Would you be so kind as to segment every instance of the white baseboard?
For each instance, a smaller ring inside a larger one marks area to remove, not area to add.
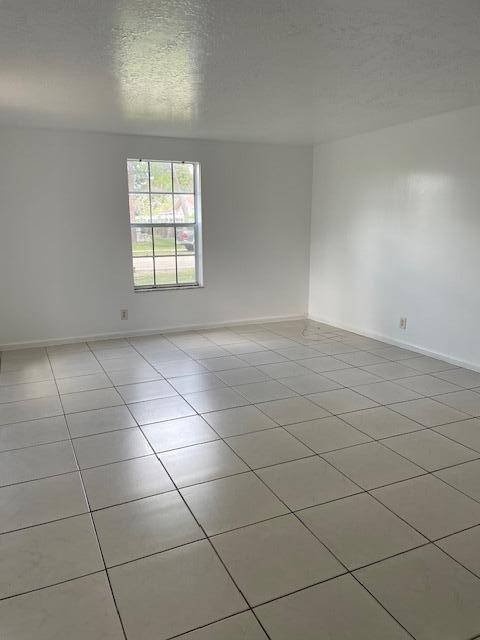
[[[456,358],[454,356],[433,350],[424,348],[418,345],[409,342],[405,340],[399,340],[376,332],[372,332],[355,326],[342,323],[326,318],[308,315],[308,319],[317,322],[323,323],[370,338],[382,341],[390,345],[407,349],[423,355],[442,360],[454,365],[480,372],[480,364],[478,363]]]
[[[68,337],[60,339],[46,339],[0,344],[0,351],[52,346],[89,341],[152,335],[161,333],[165,334],[170,333],[186,331],[194,331],[221,328],[237,325],[239,326],[251,324],[300,320],[306,319],[306,314],[299,315],[273,316],[260,317],[226,321],[217,323],[203,323],[184,325],[178,325],[174,327],[166,327],[154,328],[143,330],[130,330],[99,334],[92,334]]]
[[[271,316],[249,318],[211,323],[200,323],[185,325],[178,325],[174,327],[160,327],[141,330],[120,331],[100,334],[93,334],[74,336],[58,339],[50,339],[26,341],[14,343],[0,344],[0,351],[60,345],[88,341],[153,335],[161,333],[167,334],[182,331],[195,331],[227,327],[228,326],[291,321],[307,319],[323,323],[370,338],[379,340],[387,344],[404,348],[420,354],[443,360],[454,365],[480,372],[480,364],[465,360],[456,358],[452,355],[425,348],[404,340],[399,340],[384,334],[369,331],[359,327],[335,321],[329,318],[300,314],[301,315]]]

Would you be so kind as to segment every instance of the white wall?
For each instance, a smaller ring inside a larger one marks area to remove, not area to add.
[[[426,119],[317,147],[314,154],[309,313],[312,317],[405,343],[480,367],[480,108],[473,108]],[[401,331],[398,326],[401,315],[408,318],[407,332]]]
[[[0,345],[8,344],[216,323],[271,317],[297,316],[306,313],[308,286],[308,262],[311,191],[312,150],[308,147],[280,145],[231,143],[27,129],[0,129]],[[197,161],[201,162],[204,242],[204,289],[133,293],[126,173],[126,157]],[[129,309],[129,321],[120,321],[120,309]]]

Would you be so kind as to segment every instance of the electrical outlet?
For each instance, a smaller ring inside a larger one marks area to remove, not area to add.
[[[122,309],[120,313],[121,313],[121,320],[128,320],[128,310],[126,309]]]
[[[399,325],[400,329],[405,330],[406,330],[407,326],[407,318],[405,317],[401,317],[400,320]]]

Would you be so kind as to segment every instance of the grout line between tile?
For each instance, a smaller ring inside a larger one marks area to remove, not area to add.
[[[106,578],[108,582],[113,603],[116,610],[125,640],[127,640],[127,637],[122,618],[121,618],[117,602],[112,587],[109,574],[108,573],[102,548],[100,542],[94,519],[91,511],[89,499],[86,490],[81,472],[79,474],[83,492],[89,512],[90,519],[95,536],[98,548],[103,564]],[[65,418],[68,432],[70,436],[71,446],[74,454],[77,467],[80,471],[80,467],[75,449],[72,441],[68,423]],[[50,362],[50,357],[47,353],[47,356]],[[56,380],[54,384],[57,384]],[[63,409],[63,402],[62,407]]]
[[[182,498],[183,502],[197,523],[204,534],[206,540],[208,540],[211,546],[230,577],[244,598],[247,603],[248,604],[248,602],[236,583],[226,566],[222,559],[216,551],[216,550],[210,539],[222,534],[213,534],[212,536],[208,536],[202,525],[199,523],[188,505],[183,497],[183,496],[177,485],[173,480],[169,473],[163,464],[159,457],[160,453],[155,452],[153,447],[150,443],[142,428],[150,425],[138,425],[138,423],[134,417],[135,422],[138,426],[138,427],[145,438],[153,453],[145,456],[137,456],[131,459],[135,459],[138,457],[148,457],[151,455],[155,455],[164,469],[168,476],[172,482],[175,489],[179,494]],[[248,465],[238,453],[230,447],[227,441],[228,437],[236,437],[234,436],[229,436],[223,437],[219,434],[219,440],[223,441],[238,457],[244,461],[248,468],[248,470],[237,474],[230,474],[233,475],[241,475],[245,473],[253,473],[269,490],[271,492],[282,502],[288,510],[288,513],[295,516],[310,533],[318,540],[319,540],[322,545],[328,549],[328,547],[307,527],[299,517],[297,514],[305,509],[301,509],[296,511],[292,511],[275,493],[258,475],[256,471],[260,469],[254,469]],[[79,469],[78,471],[74,471],[68,472],[68,474],[73,473],[79,473],[80,478],[82,483],[82,487],[84,492],[88,507],[91,520],[94,528],[97,541],[100,551],[104,565],[104,571],[106,572],[115,606],[121,622],[123,631],[125,638],[126,638],[125,630],[123,626],[123,622],[120,615],[115,599],[111,585],[107,567],[106,566],[98,536],[95,526],[95,523],[92,514],[96,511],[105,509],[109,508],[115,505],[108,505],[107,507],[103,507],[99,509],[92,511],[85,488],[83,481],[81,470]],[[436,543],[455,534],[460,532],[455,532],[441,538],[433,540],[428,540],[428,538],[409,523],[402,518],[377,499],[376,497],[371,495],[371,491],[372,491],[377,489],[381,487],[375,487],[375,489],[365,490],[359,487],[359,493],[365,493],[369,495],[380,503],[383,507],[388,509],[392,514],[404,522],[410,527],[416,531],[425,538],[427,539],[427,542],[414,548],[420,548],[427,545],[432,544],[442,551],[443,553],[447,553],[440,548]],[[299,459],[307,459],[310,457],[316,456],[323,460],[332,467],[335,468],[335,466],[328,461],[323,458],[321,454],[318,454],[312,449],[293,434],[291,434],[285,427],[289,425],[280,425],[279,423],[278,428],[281,428],[287,433],[294,438],[304,446],[305,446],[312,451],[312,456],[308,456]],[[430,471],[423,469],[426,473],[419,476],[414,477],[422,477],[425,475],[431,475],[443,482],[448,486],[451,487],[460,493],[464,495],[477,502],[480,502],[480,500],[477,500],[455,487],[454,487],[447,482],[435,475],[436,472],[442,469],[435,469],[434,471]],[[101,368],[110,380],[114,389],[118,392],[118,388],[114,385],[109,376],[107,372],[103,367],[101,363],[98,359],[95,353],[87,343],[86,343],[90,352],[95,358],[99,364]],[[468,450],[473,452],[473,453],[477,454],[480,459],[480,453],[475,450],[456,441],[454,439],[444,435],[445,434],[437,434],[439,435],[443,435],[446,439],[456,443]],[[369,345],[368,348],[363,348],[356,346],[352,345],[352,349],[351,353],[358,351],[368,351],[373,348],[372,345]],[[370,441],[373,442],[377,442],[382,445],[382,440],[387,440],[393,437],[397,437],[397,434],[388,436],[384,438],[375,438]],[[70,436],[69,440],[70,440],[77,465],[78,467],[78,462],[75,450],[73,446],[73,439],[71,436],[69,428],[67,423],[67,429]],[[148,363],[148,361],[146,357],[136,349],[136,347],[127,339],[128,344]],[[167,337],[166,340],[172,344],[177,348],[187,354],[189,358],[195,359],[186,352]],[[423,430],[427,429],[432,430],[439,426],[445,426],[443,425],[436,425],[433,427],[428,427],[417,422],[418,421],[413,420],[416,424],[420,424]],[[479,458],[474,458],[474,459],[460,463],[455,464],[443,468],[449,468],[459,466],[463,464],[477,460]],[[431,375],[432,377],[436,377],[434,372],[431,373],[418,371],[415,375]],[[455,423],[462,422],[467,420],[472,419],[476,416],[466,414],[466,418],[461,420],[455,421]],[[49,522],[55,522],[60,520],[75,517],[82,514],[74,514],[76,515],[68,516],[65,518],[57,518]],[[296,340],[290,336],[288,339],[292,340],[293,342],[297,342],[298,345],[306,346],[305,343]],[[435,394],[428,396],[423,396],[418,399],[424,399],[433,398],[437,395],[443,395],[441,394]],[[262,628],[263,628],[254,611],[250,605],[247,606],[249,610],[253,613]],[[345,567],[346,571],[345,573],[352,574],[352,571],[358,570],[358,568],[351,571],[349,571],[341,561],[337,558],[341,565]],[[261,522],[263,522],[281,517],[289,514],[284,514],[266,519]],[[394,555],[388,557],[393,557],[407,553],[413,549],[409,549]],[[21,447],[18,449],[29,448],[35,446],[42,446],[42,444],[54,444],[53,443],[42,443],[39,445],[30,445],[27,447]],[[123,460],[119,461],[115,461],[106,465],[96,465],[95,469],[102,466],[107,466],[110,464],[115,464],[118,462],[123,462]],[[333,340],[337,341],[342,344],[344,344],[340,338],[336,338],[330,337],[328,341]],[[322,352],[318,352],[320,357],[325,356],[336,357],[332,354],[323,354]],[[464,529],[461,531],[466,531],[474,528],[480,525],[473,525]],[[371,566],[372,564],[376,564],[385,560],[385,557],[384,559],[370,563],[364,566]],[[413,462],[401,454],[395,451],[393,452],[402,457],[410,462]],[[385,358],[385,362],[401,362],[401,360],[391,360]],[[33,420],[27,420],[25,421],[21,421],[14,423],[8,423],[11,424],[20,424],[23,422],[29,422]],[[129,500],[117,504],[123,504],[136,501],[137,499],[133,500]],[[234,530],[250,526],[255,526],[251,524],[238,527]],[[50,355],[46,349],[47,357],[51,367]],[[291,594],[287,594],[278,598],[274,598],[273,600],[284,598]],[[454,558],[452,558],[456,563],[463,567],[463,566],[459,561]],[[231,354],[241,359],[241,355],[246,355],[244,354]],[[303,397],[310,394],[297,394],[297,397]],[[342,414],[331,414],[341,419]],[[310,585],[299,590],[300,591],[309,588],[315,585]],[[475,574],[466,567],[464,567],[467,570],[473,575],[478,578]],[[228,351],[228,344],[220,346],[224,348]],[[345,386],[341,388],[349,389],[358,392],[350,387]],[[261,343],[256,343],[261,346],[261,350],[265,350],[265,348]],[[57,388],[57,393],[58,389],[57,381],[56,377],[54,377],[55,384]],[[480,634],[475,636],[470,639],[473,640],[476,638],[480,638]],[[187,402],[189,402],[184,398],[183,394],[177,393],[182,398]],[[48,523],[41,523],[31,526],[40,526]],[[13,530],[16,531],[22,530],[31,527],[22,527],[21,529]],[[359,582],[355,576],[353,576],[362,587],[365,588],[365,586]],[[68,475],[66,474],[55,474],[55,476],[46,476],[49,477],[54,477],[60,475]],[[389,486],[393,484],[397,484],[397,481],[383,486]],[[44,589],[54,585],[49,585],[44,587],[40,587],[40,589]],[[397,380],[386,380],[393,383],[397,383]],[[340,450],[343,449],[351,447],[343,447],[340,449],[330,450],[333,451]],[[288,359],[283,362],[296,362],[287,358]],[[348,477],[343,472],[337,469],[343,476]],[[362,369],[362,367],[356,367],[352,364],[352,368]],[[287,464],[292,461],[286,461],[279,464]],[[239,386],[237,385],[226,385],[227,388],[230,388],[232,386]],[[247,366],[251,366],[255,367],[255,365],[252,365],[245,360],[247,362]],[[380,603],[379,603],[386,612],[388,610]],[[193,411],[195,411],[195,416],[199,413],[192,407]],[[205,371],[205,373],[213,373],[215,376],[215,372]],[[66,439],[56,441],[54,442],[59,442],[66,441]],[[33,479],[25,481],[23,482],[29,482],[37,479]],[[143,557],[148,557],[151,555],[157,555],[155,554],[149,554]],[[58,393],[58,396],[61,403],[61,395]],[[339,499],[335,499],[327,502],[334,502]],[[275,332],[271,331],[271,328],[267,329],[275,335]],[[248,338],[252,342],[256,342],[252,338]],[[61,584],[64,582],[68,582],[71,580],[67,580],[60,583],[55,584]],[[377,405],[380,406],[385,406],[390,408],[389,405]],[[263,429],[260,431],[267,431],[270,429]],[[361,433],[365,433],[360,430],[361,429],[356,429]],[[62,414],[56,414],[59,415],[63,415],[65,418],[65,412]],[[38,420],[45,419],[44,417],[40,418],[37,418]],[[357,428],[352,425],[348,425],[355,429]],[[221,619],[226,619],[233,616],[229,616]],[[213,345],[218,346],[215,342],[212,342]],[[244,406],[257,406],[249,404]],[[391,450],[386,443],[385,445],[388,449]],[[408,479],[399,482],[404,482],[410,480]],[[145,498],[149,496],[141,496],[143,497],[138,499]],[[266,347],[267,350],[274,350],[267,347]],[[275,379],[275,381],[279,381],[281,384],[281,380]],[[462,387],[460,390],[468,390]],[[152,365],[149,365],[155,369],[157,368]],[[415,431],[409,433],[415,433],[420,430]],[[335,556],[329,548],[330,553]],[[344,354],[337,354],[339,357]],[[443,403],[441,403],[445,406],[450,406]],[[249,432],[250,433],[255,433],[259,431]],[[275,464],[273,465],[267,465],[270,466],[278,466]],[[15,596],[8,596],[8,598],[13,597],[17,597]],[[276,335],[278,335],[283,337],[281,333]],[[88,373],[82,375],[92,375]],[[413,463],[421,468],[417,463]],[[371,594],[375,599],[378,603],[378,600]],[[213,623],[208,624],[203,626],[208,626]],[[262,408],[256,407],[261,411]],[[93,435],[102,435],[100,434],[90,434]],[[143,384],[141,383],[132,383],[135,384]],[[356,445],[351,446],[360,446],[360,444]],[[104,433],[111,433],[110,432],[101,432]],[[452,366],[452,369],[457,368]],[[310,422],[311,420],[307,421],[302,422]],[[455,424],[453,423],[445,423],[448,424]],[[240,435],[247,435],[245,434],[237,434]],[[370,437],[372,437],[367,434],[364,434]],[[405,434],[398,434],[399,435],[407,435]],[[83,437],[90,437],[88,436],[80,436]],[[370,444],[368,443],[360,443],[363,444]],[[186,445],[189,446],[196,446],[194,445]],[[187,544],[194,544],[192,543],[184,543]],[[116,429],[111,431],[118,431]],[[136,560],[127,561],[132,562]],[[205,335],[204,338],[208,339]],[[314,358],[319,356],[315,355]],[[99,572],[92,572],[95,573],[101,573]],[[328,580],[334,579],[333,577]],[[398,621],[397,622],[404,628]],[[261,326],[260,324],[255,326]],[[338,334],[341,336],[344,334]],[[319,375],[323,375],[321,372]],[[326,374],[325,377],[329,377]],[[56,417],[55,415],[50,417]],[[157,493],[152,495],[158,495]],[[184,546],[183,544],[178,546]],[[72,579],[78,579],[77,577]],[[180,635],[186,632],[182,632]],[[179,637],[178,635],[173,637]],[[409,401],[403,401],[406,402],[411,402]],[[391,403],[394,404],[399,404],[397,403]],[[118,406],[123,406],[121,405],[115,405]],[[154,423],[148,423],[151,424],[156,424]],[[209,482],[210,480],[204,481]],[[5,485],[8,486],[13,486],[11,485]],[[164,493],[169,493],[167,492],[161,492]],[[92,575],[90,574],[84,574],[87,575]],[[31,590],[36,591],[37,589]],[[142,400],[138,402],[143,402]],[[349,411],[345,413],[350,413]],[[1,426],[6,426],[5,424]],[[17,448],[13,450],[18,450]],[[5,451],[1,453],[6,453]],[[322,453],[327,453],[326,451]],[[350,477],[349,480],[352,481]],[[198,482],[194,484],[199,484]],[[325,582],[324,580],[320,582]],[[441,380],[441,378],[437,378]],[[214,440],[215,442],[218,440]],[[340,500],[343,498],[339,498]],[[298,458],[294,459],[297,460]],[[62,406],[63,409],[63,403]]]

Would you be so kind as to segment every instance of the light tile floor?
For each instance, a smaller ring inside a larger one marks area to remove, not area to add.
[[[472,640],[480,636],[480,374],[326,325],[291,321],[2,352],[0,364],[0,636],[6,640],[69,638],[73,640],[281,640],[331,638],[335,640]]]

